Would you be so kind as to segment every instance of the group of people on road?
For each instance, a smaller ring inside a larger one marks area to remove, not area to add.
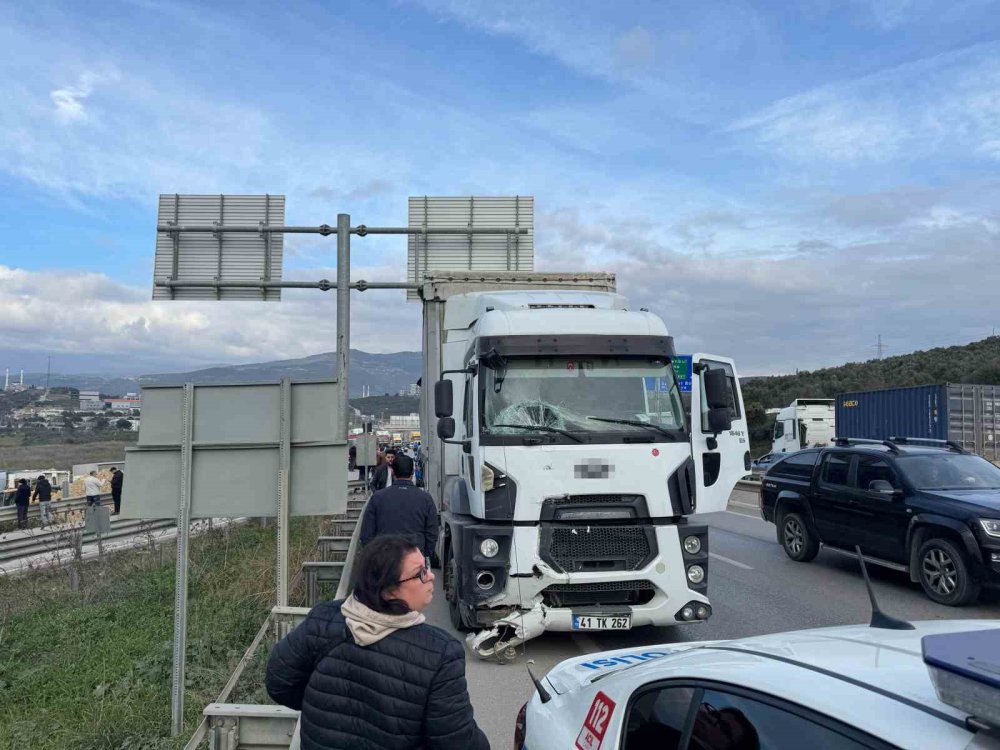
[[[438,513],[430,494],[413,484],[414,458],[400,451],[388,452],[371,477],[373,491],[363,514],[359,536],[363,548],[355,564],[353,592],[345,599],[317,604],[302,623],[273,648],[267,667],[266,688],[277,703],[301,711],[301,750],[330,750],[337,748],[404,750],[435,749],[489,750],[489,741],[476,723],[466,683],[464,646],[444,630],[427,624],[423,612],[433,599],[435,576],[430,567],[439,531]]]
[[[55,518],[51,505],[52,501],[53,485],[45,475],[39,475],[34,484],[33,492],[27,479],[21,478],[17,481],[14,499],[16,508],[17,528],[22,529],[27,528],[28,510],[31,501],[37,501],[39,505],[39,514],[43,527],[55,523]],[[95,469],[84,478],[84,490],[88,508],[101,505],[101,497],[103,489],[103,484]],[[120,513],[124,472],[112,466],[110,484],[115,516]]]

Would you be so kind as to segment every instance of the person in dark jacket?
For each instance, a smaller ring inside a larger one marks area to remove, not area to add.
[[[38,500],[42,525],[50,525],[53,521],[51,507],[52,487],[48,479],[43,475],[39,475],[36,481],[32,499]]]
[[[30,487],[26,479],[18,479],[15,496],[15,501],[17,517],[17,526],[20,530],[27,527],[27,515],[31,492]]]
[[[369,484],[370,488],[373,493],[385,488],[391,485],[393,481],[393,473],[392,468],[396,453],[395,449],[390,448],[383,453],[380,461],[373,470]]]
[[[438,513],[431,495],[415,486],[412,480],[413,470],[413,460],[404,454],[399,454],[394,458],[393,471],[396,478],[392,485],[373,494],[365,506],[359,538],[362,545],[368,544],[377,536],[388,534],[398,534],[407,538],[429,558],[433,556],[439,531]]]
[[[307,750],[489,750],[488,740],[476,723],[466,685],[464,649],[461,643],[439,628],[426,624],[422,610],[432,601],[434,576],[420,550],[400,536],[382,536],[368,545],[358,557],[354,591],[345,600],[322,603],[313,608],[305,620],[273,648],[267,666],[265,683],[269,696],[278,703],[301,712],[301,749]]]
[[[120,513],[124,472],[115,467],[111,467],[112,475],[110,482],[111,492],[114,505],[114,514],[116,515]]]

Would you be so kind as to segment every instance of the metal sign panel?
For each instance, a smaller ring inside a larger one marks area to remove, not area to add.
[[[322,515],[346,511],[347,447],[345,439],[337,435],[337,381],[288,382],[290,407],[282,410],[282,383],[195,386],[192,422],[192,518],[249,516],[268,517],[277,516],[284,420],[290,421],[287,437],[290,515]],[[127,450],[123,493],[128,499],[121,517],[152,519],[176,517],[180,494],[184,435],[183,386],[152,386],[143,389],[143,414],[137,447]]]
[[[412,228],[436,228],[459,229],[494,227],[529,230],[527,235],[415,234],[408,237],[407,282],[422,283],[425,275],[435,270],[498,271],[532,271],[534,259],[534,200],[532,196],[483,197],[479,196],[451,197],[435,197],[422,196],[408,198],[408,226]],[[416,290],[409,290],[408,299],[419,299]]]
[[[157,231],[153,280],[243,282],[278,281],[282,280],[283,234],[278,232],[181,232]],[[194,195],[163,194],[159,196],[158,226],[284,226],[285,196],[279,195]],[[246,288],[167,288],[153,285],[153,300],[280,300],[280,289]]]

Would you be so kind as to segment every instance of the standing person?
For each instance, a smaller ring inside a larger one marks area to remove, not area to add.
[[[52,525],[53,519],[51,508],[52,486],[49,481],[43,474],[37,478],[32,499],[36,499],[39,503],[41,520],[43,526]]]
[[[319,603],[305,620],[271,650],[265,681],[267,692],[277,703],[301,711],[301,750],[489,750],[489,742],[476,723],[466,683],[464,647],[448,633],[426,623],[422,612],[432,600],[434,575],[420,550],[400,536],[384,536],[369,544],[358,557],[355,588],[345,600]]]
[[[114,515],[118,515],[120,511],[124,472],[120,470],[116,467],[112,467],[112,476],[110,481],[111,491],[114,507]]]
[[[101,500],[102,482],[98,479],[96,470],[92,470],[84,479],[85,494],[87,499],[87,507],[101,506]]]
[[[393,472],[392,467],[396,457],[396,452],[394,448],[390,448],[385,451],[382,462],[378,464],[372,474],[372,478],[370,484],[370,488],[373,493],[392,485],[393,481]]]
[[[22,478],[17,483],[14,501],[16,506],[17,522],[17,528],[22,529],[27,527],[27,519],[28,507],[30,500],[31,491],[26,479]]]
[[[438,513],[431,495],[412,484],[413,460],[405,455],[396,455],[392,469],[396,477],[392,485],[372,495],[365,507],[360,533],[361,545],[368,545],[375,537],[383,535],[401,535],[421,550],[428,559],[433,556],[439,530]]]

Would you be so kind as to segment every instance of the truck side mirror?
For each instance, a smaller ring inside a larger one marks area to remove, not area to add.
[[[731,430],[732,422],[728,406],[724,407],[712,408],[708,411],[707,417],[709,432],[710,430],[713,434],[717,434]]]
[[[450,417],[453,413],[454,409],[453,402],[453,382],[447,379],[443,379],[436,382],[434,387],[435,409],[435,414],[437,418]],[[452,434],[454,434],[454,425],[452,428]],[[440,435],[440,421],[439,423],[439,437]]]
[[[728,376],[725,370],[716,368],[705,370],[702,376],[703,386],[708,407],[713,410],[729,406],[730,400]]]
[[[437,427],[437,434],[440,439],[445,440],[450,440],[455,435],[455,419],[449,416],[438,418]]]

